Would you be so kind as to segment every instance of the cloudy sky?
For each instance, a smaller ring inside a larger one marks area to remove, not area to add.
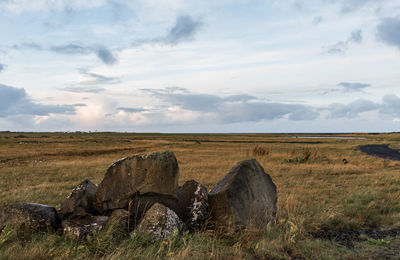
[[[221,0],[217,1],[159,0],[0,0],[0,130],[27,131],[76,131],[183,132],[355,132],[400,131],[400,0]]]

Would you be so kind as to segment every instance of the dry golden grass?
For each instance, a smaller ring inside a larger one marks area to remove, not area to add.
[[[121,246],[107,247],[104,252],[98,248],[104,246],[100,237],[98,242],[79,242],[66,240],[53,235],[45,235],[32,238],[23,244],[18,234],[0,250],[0,257],[9,256],[13,258],[41,258],[62,256],[119,259],[132,257],[132,250],[141,250],[143,254],[134,253],[135,258],[146,258],[150,257],[184,259],[189,257],[197,259],[208,258],[245,258],[249,257],[286,259],[295,256],[315,259],[358,258],[371,255],[371,250],[378,253],[384,249],[379,245],[366,247],[361,243],[358,250],[348,249],[335,242],[313,238],[310,233],[323,229],[338,230],[349,230],[377,226],[384,228],[400,227],[400,162],[365,155],[358,150],[358,146],[366,144],[388,144],[395,148],[400,148],[400,134],[354,134],[346,136],[363,137],[367,139],[313,139],[291,138],[287,135],[257,134],[194,135],[102,133],[12,133],[2,132],[0,136],[0,205],[19,201],[35,202],[52,205],[58,208],[74,186],[87,178],[96,183],[101,182],[107,166],[117,159],[139,153],[172,150],[178,159],[180,170],[180,184],[193,178],[210,189],[236,162],[249,158],[256,158],[273,179],[278,188],[278,222],[258,232],[248,231],[235,237],[219,237],[214,234],[187,234],[171,240],[168,249],[162,244],[150,244],[145,238],[137,239],[142,242],[132,242],[134,237]],[[46,249],[51,244],[53,251]],[[342,163],[345,157],[348,163]]]

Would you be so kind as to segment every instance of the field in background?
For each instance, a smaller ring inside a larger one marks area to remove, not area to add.
[[[37,202],[58,207],[75,186],[87,178],[96,183],[100,183],[108,166],[117,159],[139,153],[172,150],[178,159],[180,171],[180,184],[193,178],[211,189],[221,177],[225,175],[236,162],[249,158],[256,158],[277,185],[278,195],[278,217],[275,224],[266,226],[264,230],[250,230],[234,236],[213,233],[206,230],[198,234],[184,234],[165,241],[153,242],[144,236],[133,237],[117,246],[108,241],[106,236],[99,235],[86,241],[75,241],[52,234],[31,234],[27,231],[11,230],[0,238],[0,258],[7,256],[14,258],[53,258],[101,257],[114,259],[125,258],[204,258],[255,258],[288,259],[293,256],[302,259],[348,259],[373,258],[380,256],[395,257],[400,250],[400,236],[393,235],[400,226],[400,162],[362,154],[357,147],[367,144],[390,144],[391,148],[400,149],[400,134],[353,134],[319,135],[325,137],[339,136],[358,137],[355,139],[301,138],[309,135],[275,134],[156,134],[105,133],[20,133],[0,132],[0,206],[13,202]],[[379,239],[368,235],[376,229],[390,234]],[[340,237],[364,230],[350,243]],[[338,240],[325,240],[325,236],[338,237]]]

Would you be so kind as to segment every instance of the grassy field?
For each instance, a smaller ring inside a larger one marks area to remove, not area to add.
[[[113,243],[107,234],[103,233],[84,241],[77,241],[52,234],[33,234],[30,230],[11,228],[4,230],[0,238],[0,259],[45,259],[58,258],[62,259],[91,258],[118,259],[124,258],[221,259],[261,258],[267,259],[375,259],[384,257],[400,259],[400,162],[362,154],[357,147],[367,144],[390,144],[390,148],[400,148],[400,134],[371,134],[323,135],[328,136],[350,136],[364,139],[330,139],[324,138],[312,139],[299,137],[294,139],[292,134],[141,134],[119,133],[19,133],[1,132],[0,137],[0,206],[14,202],[37,202],[58,207],[76,185],[87,178],[96,183],[100,183],[108,166],[117,159],[139,153],[172,150],[178,159],[180,170],[180,184],[193,178],[211,189],[237,161],[255,157],[277,185],[278,195],[278,214],[276,222],[265,226],[264,230],[250,230],[231,236],[206,230],[195,234],[184,233],[165,240],[154,241],[144,234],[137,234],[119,244]],[[349,163],[343,163],[344,157]]]

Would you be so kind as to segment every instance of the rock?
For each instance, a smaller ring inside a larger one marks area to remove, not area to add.
[[[35,230],[40,231],[45,231],[50,232],[55,231],[59,228],[60,224],[60,219],[55,208],[50,206],[34,203],[18,203],[5,206],[0,211],[0,233],[7,224],[8,223],[17,225],[22,224],[26,225]]]
[[[136,229],[139,231],[148,232],[157,238],[167,238],[174,234],[175,231],[181,232],[184,228],[184,224],[179,218],[175,212],[169,208],[159,203],[155,203],[145,214],[142,220]]]
[[[276,187],[271,178],[264,170],[260,164],[254,159],[239,162],[219,181],[209,194],[210,220],[216,227],[222,227],[226,229],[233,228],[236,230],[245,227],[251,227],[262,228],[275,217],[276,213],[277,194]]]
[[[86,238],[88,235],[92,235],[103,230],[109,217],[105,216],[91,216],[87,216],[82,218],[73,218],[66,220],[62,221],[63,235],[69,237],[80,239]]]
[[[108,169],[103,180],[96,191],[95,200],[95,205],[97,210],[102,213],[107,213],[115,209],[127,209],[129,204],[135,196],[148,195],[162,197],[170,199],[177,199],[177,194],[179,170],[177,161],[172,151],[159,152],[141,155],[136,155],[122,159],[112,164]]]
[[[204,224],[208,217],[208,192],[206,188],[198,182],[192,180],[186,182],[184,185],[178,188],[178,200],[155,194],[149,193],[132,198],[129,209],[133,218],[133,223],[139,223],[146,211],[152,207],[156,203],[162,204],[173,210],[186,225],[188,229],[192,231],[200,229]]]
[[[125,239],[129,237],[129,233],[133,228],[133,223],[131,223],[129,217],[129,213],[127,210],[120,209],[113,211],[113,212],[107,221],[105,229],[106,232],[111,235],[114,242],[118,243]]]
[[[94,199],[96,191],[98,186],[90,181],[87,179],[81,183],[73,189],[70,195],[63,201],[61,205],[60,214],[63,220],[69,216],[84,216],[89,214],[92,215],[96,215],[97,211],[94,206]]]
[[[186,181],[183,186],[179,187],[178,194],[178,202],[171,207],[175,211],[179,217],[186,225],[188,229],[192,231],[197,230],[203,227],[209,215],[208,192],[206,188],[202,185],[194,180]]]

